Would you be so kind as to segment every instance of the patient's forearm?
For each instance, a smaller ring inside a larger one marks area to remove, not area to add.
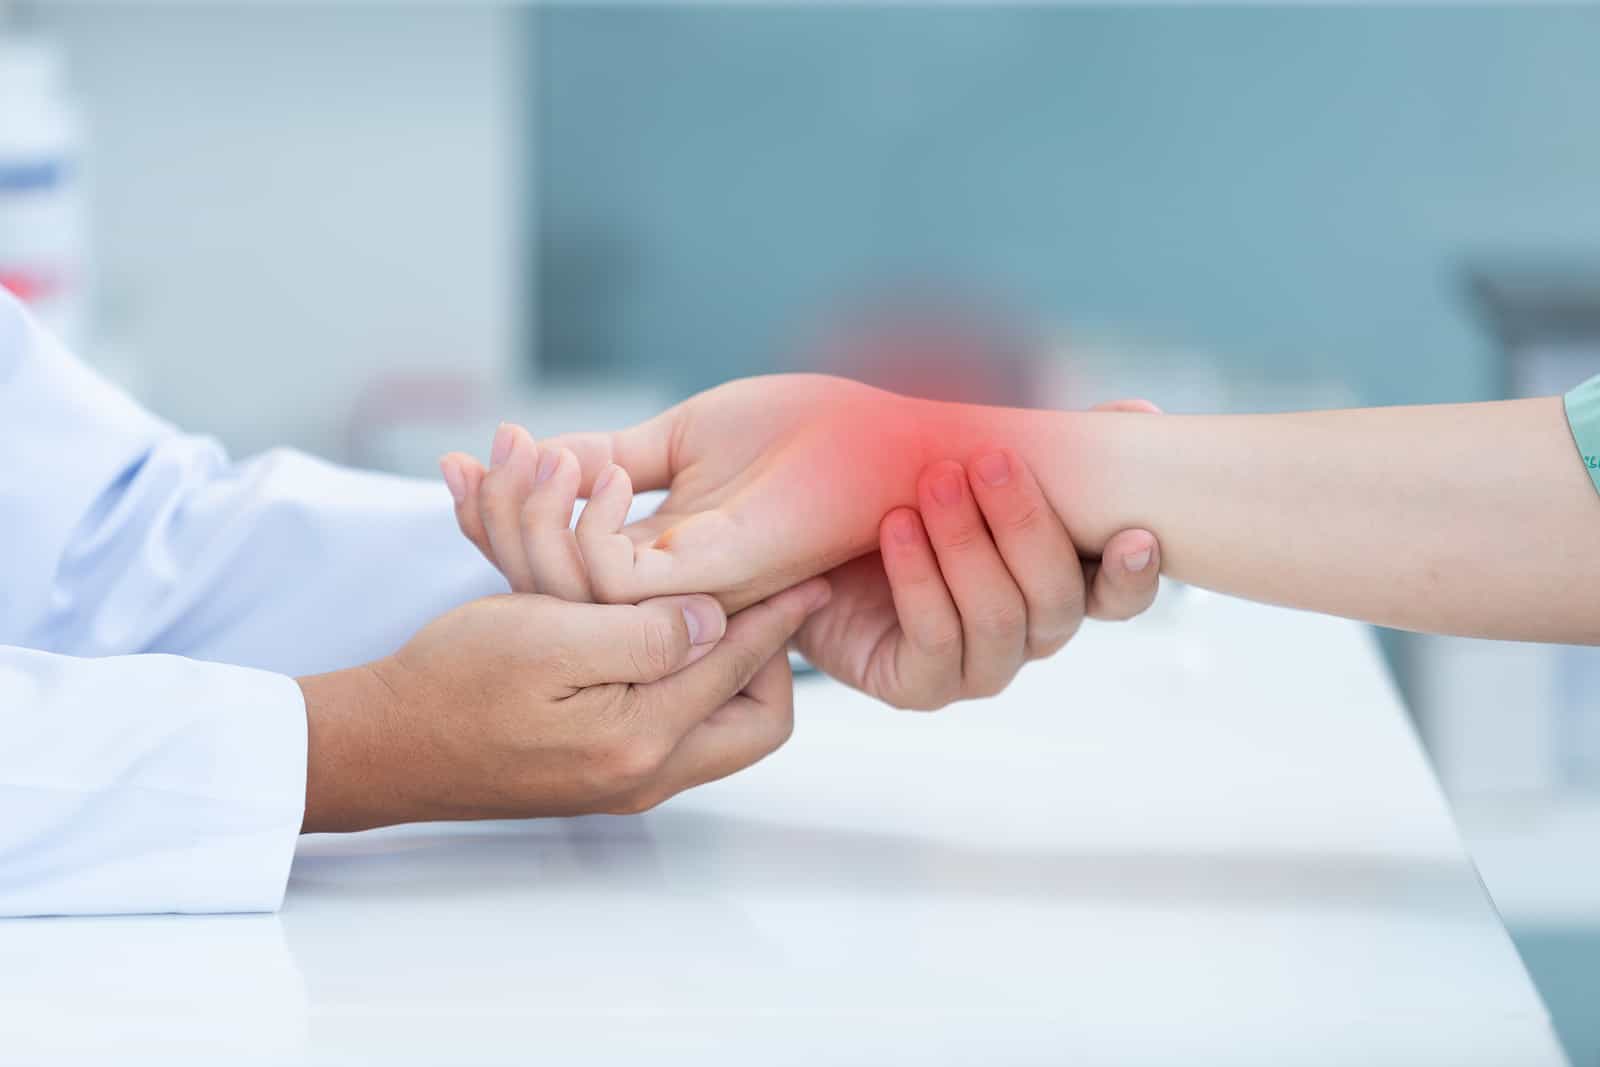
[[[1600,502],[1575,451],[1558,398],[1495,403],[1253,416],[1163,416],[1109,413],[1042,413],[980,409],[961,436],[974,448],[984,439],[1013,445],[1038,478],[1083,551],[1094,553],[1121,528],[1144,527],[1159,536],[1165,573],[1219,591],[1412,629],[1534,640],[1600,643]]]

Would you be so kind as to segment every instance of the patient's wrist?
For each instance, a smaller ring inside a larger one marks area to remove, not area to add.
[[[1122,412],[1049,412],[1050,432],[1037,439],[1028,458],[1047,496],[1067,526],[1080,552],[1097,557],[1111,538],[1122,530],[1149,527],[1136,506],[1142,474],[1139,455],[1143,437],[1158,424],[1151,415]]]
[[[1047,498],[1067,526],[1080,552],[1097,556],[1111,536],[1123,529],[1146,525],[1138,513],[1141,454],[1153,445],[1148,439],[1159,423],[1149,415],[1123,412],[1088,412],[1009,408],[919,401],[925,464],[948,458],[966,464],[992,448],[1008,448],[1028,466]]]

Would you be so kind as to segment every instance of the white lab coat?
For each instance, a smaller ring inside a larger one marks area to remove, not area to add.
[[[234,464],[210,439],[188,435],[152,416],[69,355],[0,289],[0,915],[273,910],[281,903],[304,808],[307,721],[295,676],[356,664],[390,652],[422,623],[455,604],[506,587],[456,530],[443,484],[345,470],[286,449]]]

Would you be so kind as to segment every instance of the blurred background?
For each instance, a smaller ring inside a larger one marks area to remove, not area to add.
[[[540,7],[536,6],[0,3],[0,282],[23,296],[90,361],[161,413],[242,453],[285,443],[348,462],[426,475],[445,448],[486,448],[496,420],[525,419],[538,434],[627,423],[697,389],[739,374],[817,365],[891,383],[937,375],[1006,402],[1064,407],[1141,394],[1172,410],[1231,411],[1479,399],[1562,391],[1600,366],[1600,10],[1579,8]],[[1386,635],[1384,641],[1484,877],[1579,1064],[1600,1052],[1600,662],[1595,651]],[[862,335],[910,343],[852,345]]]

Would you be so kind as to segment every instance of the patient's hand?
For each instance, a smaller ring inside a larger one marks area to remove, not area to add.
[[[911,477],[916,509],[896,508],[872,525],[876,549],[829,572],[834,598],[797,636],[795,644],[813,663],[846,682],[898,707],[936,708],[956,699],[998,693],[1026,659],[1050,654],[1071,636],[1085,614],[1122,619],[1143,611],[1155,594],[1159,568],[1153,536],[1139,531],[1121,533],[1107,549],[1105,566],[1090,565],[1089,588],[1072,543],[1026,467],[1004,452],[1004,470],[939,462]],[[441,461],[463,530],[519,591],[539,592],[579,601],[593,598],[595,564],[624,563],[634,554],[637,529],[622,528],[633,495],[626,471],[605,467],[575,532],[568,525],[582,479],[581,463],[571,450],[551,443],[539,446],[519,427],[505,426],[497,436],[494,469],[487,473],[470,457],[454,453]]]
[[[670,489],[662,508],[602,548],[585,552],[593,596],[602,601],[632,603],[671,589],[714,593],[730,611],[873,550],[880,522],[895,506],[915,506],[917,474],[935,453],[928,442],[930,405],[839,378],[816,375],[785,375],[738,380],[702,393],[633,428],[608,434],[577,434],[553,439],[546,444],[571,449],[578,462],[580,495],[613,464],[621,468],[638,490]]]
[[[621,468],[638,490],[670,489],[657,513],[629,526],[600,552],[586,551],[591,592],[600,601],[632,603],[654,596],[698,592],[715,594],[730,612],[871,551],[878,543],[880,521],[898,507],[918,507],[918,475],[934,460],[976,461],[1019,432],[1009,412],[911,399],[840,378],[817,375],[779,375],[738,380],[699,394],[638,426],[612,433],[566,435],[545,443],[570,449],[578,460],[580,496],[613,464]],[[485,501],[492,507],[515,507],[509,498]]]

